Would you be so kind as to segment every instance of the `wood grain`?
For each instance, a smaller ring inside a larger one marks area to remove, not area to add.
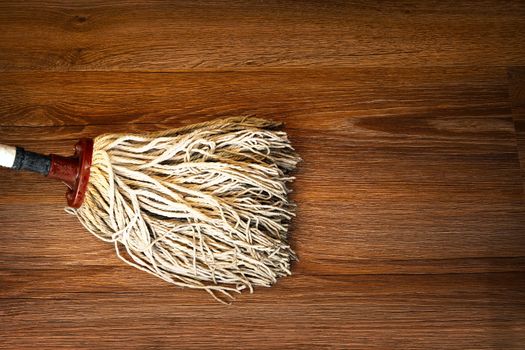
[[[525,62],[525,5],[518,1],[365,2],[217,1],[194,2],[176,1],[5,1],[0,4],[0,142],[20,145],[34,151],[69,154],[76,139],[108,132],[140,132],[164,129],[230,115],[252,115],[281,120],[302,158],[292,195],[299,207],[291,232],[291,243],[299,255],[291,277],[281,279],[274,287],[239,296],[234,305],[222,306],[202,292],[176,288],[120,262],[110,246],[86,232],[75,218],[63,212],[65,186],[34,175],[0,169],[0,349],[191,349],[445,349],[521,349],[525,341],[525,125]]]
[[[146,290],[129,293],[116,286],[112,289],[100,291],[99,287],[116,282],[112,270],[99,269],[98,273],[91,270],[84,279],[94,276],[95,286],[85,282],[82,294],[69,287],[67,282],[83,279],[80,270],[49,274],[49,279],[64,280],[64,285],[57,284],[53,289],[72,293],[42,296],[38,282],[30,287],[32,297],[1,299],[3,316],[17,321],[3,324],[4,345],[15,348],[29,347],[36,343],[51,344],[56,348],[91,349],[95,346],[144,349],[191,348],[212,347],[242,349],[252,345],[257,348],[293,349],[300,348],[370,348],[374,349],[395,348],[411,349],[428,348],[519,348],[525,339],[521,319],[523,314],[524,284],[520,274],[446,275],[351,276],[297,277],[279,282],[274,288],[260,291],[256,294],[242,297],[233,306],[225,307],[203,298],[198,292],[165,289],[151,277]],[[122,274],[122,279],[137,277],[137,281],[145,280],[138,272],[130,271],[129,276]],[[12,336],[21,333],[31,335],[27,338]],[[14,276],[10,281],[19,281],[19,276]]]
[[[283,67],[400,66],[407,65],[430,66],[457,65],[483,66],[488,65],[523,65],[525,61],[525,46],[522,34],[525,30],[525,4],[521,1],[465,1],[459,4],[455,1],[407,1],[391,3],[382,1],[268,1],[255,3],[251,1],[133,1],[108,2],[104,0],[88,1],[13,1],[0,3],[0,70],[48,70],[59,71],[82,70],[112,70],[165,71],[227,69],[251,69]]]
[[[461,123],[455,127],[466,129],[466,134],[483,137],[483,125],[476,126],[475,119],[487,114],[502,120],[504,132],[513,132],[506,70],[502,68],[424,68],[342,68],[315,70],[285,69],[269,72],[213,72],[189,73],[67,72],[53,73],[31,72],[3,73],[0,89],[0,126],[77,126],[104,125],[112,129],[120,125],[119,131],[126,131],[129,124],[172,124],[176,126],[217,117],[233,115],[256,115],[261,117],[286,118],[289,127],[329,132],[342,137],[388,137],[388,128],[405,129],[404,133],[395,137],[402,139],[406,136],[411,140],[428,130],[436,138],[454,138],[456,133],[447,131],[447,124]],[[353,129],[350,117],[366,117],[368,133],[363,133],[363,128]],[[455,117],[463,117],[462,121],[455,121]],[[489,128],[488,132],[500,131]]]
[[[512,67],[509,71],[509,83],[510,95],[512,103],[512,113],[516,131],[516,137],[522,172],[522,177],[525,189],[525,67]]]

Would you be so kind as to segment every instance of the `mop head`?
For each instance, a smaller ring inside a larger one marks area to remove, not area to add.
[[[296,258],[287,241],[287,233],[290,221],[294,214],[294,204],[289,201],[287,184],[294,179],[290,174],[300,159],[290,144],[285,132],[275,130],[281,123],[250,117],[233,117],[145,135],[127,134],[104,134],[95,139],[90,179],[84,202],[79,209],[68,208],[89,231],[102,240],[114,244],[117,255],[128,264],[178,286],[202,289],[207,291],[223,303],[245,288],[253,292],[253,286],[271,286],[281,276],[290,275],[290,262]]]

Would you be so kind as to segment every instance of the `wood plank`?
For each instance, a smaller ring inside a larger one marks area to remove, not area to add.
[[[409,1],[401,3],[387,3],[380,1],[318,2],[267,1],[254,3],[247,0],[194,2],[190,1],[139,1],[129,0],[118,2],[76,0],[43,1],[34,0],[22,2],[11,0],[0,3],[0,71],[39,70],[67,71],[92,70],[163,71],[226,69],[253,69],[283,67],[311,67],[400,66],[450,66],[454,65],[493,66],[523,65],[525,61],[525,6],[523,1],[466,1],[459,4],[455,1]]]
[[[143,297],[176,298],[179,303],[201,303],[211,306],[217,302],[202,291],[179,288],[168,284],[155,277],[123,264],[114,254],[110,254],[109,249],[104,255],[105,265],[80,265],[87,261],[79,254],[79,260],[74,264],[56,260],[54,265],[26,268],[12,265],[8,268],[0,269],[0,277],[4,285],[0,293],[0,299],[59,299],[92,298],[99,295],[109,299],[114,295],[125,295],[135,298]],[[509,268],[510,264],[501,263],[498,269],[494,268],[489,273],[481,263],[476,270],[472,268],[465,273],[456,265],[433,261],[428,264],[434,266],[424,271],[418,271],[400,268],[394,273],[385,274],[366,271],[345,274],[338,270],[319,272],[300,262],[294,265],[294,276],[282,278],[273,288],[256,288],[254,294],[245,293],[236,297],[235,305],[260,301],[271,302],[271,298],[291,300],[300,299],[304,302],[312,302],[325,292],[327,299],[345,298],[359,287],[354,286],[356,282],[381,285],[387,289],[394,287],[388,285],[396,280],[414,281],[422,293],[429,291],[421,285],[427,280],[447,280],[452,275],[458,276],[455,280],[474,281],[495,278],[500,275],[514,276],[518,282],[524,283],[523,258],[515,258],[513,269]],[[372,290],[370,296],[376,296]],[[406,263],[407,266],[414,261]],[[497,263],[497,259],[492,260]]]
[[[481,138],[492,135],[493,129],[484,130],[475,120],[487,114],[501,118],[498,132],[513,133],[513,124],[507,124],[510,113],[507,73],[505,68],[426,67],[422,68],[343,68],[314,70],[292,69],[267,72],[136,73],[118,72],[0,73],[0,126],[78,126],[97,125],[124,132],[129,128],[141,128],[144,123],[182,125],[198,121],[233,115],[254,115],[262,117],[285,118],[289,127],[328,132],[333,136],[359,138],[385,138],[389,132],[380,127],[404,129],[405,133],[393,137],[410,140],[426,138],[463,140],[465,136]],[[473,131],[456,135],[447,128],[459,115],[465,119],[455,127]],[[46,131],[37,136],[43,140],[51,139],[53,135]],[[354,126],[352,117],[370,118],[354,120],[368,125]],[[425,130],[441,129],[440,133],[425,135]],[[10,129],[5,129],[4,137],[11,135]],[[363,128],[369,131],[363,134]]]
[[[36,342],[43,349],[58,349],[67,348],[84,349],[116,347],[120,349],[168,349],[174,347],[198,349],[205,347],[244,349],[248,344],[253,348],[279,349],[318,348],[425,349],[436,348],[459,349],[471,348],[482,349],[519,349],[525,341],[523,315],[525,308],[523,273],[448,275],[347,276],[341,275],[318,277],[301,276],[282,280],[273,289],[264,289],[253,295],[243,295],[235,305],[228,307],[203,299],[194,291],[181,292],[167,286],[163,292],[161,287],[131,294],[117,287],[111,292],[97,289],[116,280],[101,270],[94,275],[81,276],[72,271],[59,279],[64,279],[64,284],[58,288],[59,294],[27,298],[0,299],[0,315],[14,322],[4,322],[1,329],[3,346],[10,348],[32,348]],[[73,279],[84,282],[84,292],[66,294]],[[89,281],[97,281],[102,274],[111,280],[90,285]],[[8,279],[18,287],[17,277]],[[38,284],[33,284],[33,291],[38,290]]]

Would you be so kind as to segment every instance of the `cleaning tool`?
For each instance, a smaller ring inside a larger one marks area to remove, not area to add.
[[[66,211],[76,216],[87,230],[103,241],[113,243],[118,257],[127,263],[175,285],[206,290],[219,301],[224,302],[246,288],[252,292],[254,286],[271,286],[280,276],[290,275],[290,264],[296,257],[287,241],[288,228],[294,213],[294,205],[288,198],[289,189],[286,185],[295,178],[290,175],[300,159],[292,147],[285,132],[277,130],[281,123],[252,117],[233,117],[147,134],[104,134],[92,139],[83,138],[76,144],[74,157],[65,157],[53,154],[47,156],[27,151],[22,148],[0,145],[0,165],[14,169],[33,171],[64,182],[68,186]]]

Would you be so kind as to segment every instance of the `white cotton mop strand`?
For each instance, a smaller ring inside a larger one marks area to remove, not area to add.
[[[117,255],[125,262],[177,286],[206,290],[219,301],[226,302],[236,293],[246,289],[252,291],[255,286],[271,286],[280,277],[290,274],[290,262],[296,258],[287,240],[290,221],[294,215],[294,205],[288,198],[289,189],[286,185],[294,179],[290,174],[300,159],[292,147],[285,132],[277,130],[281,123],[252,117],[232,117],[149,134],[103,134],[92,140],[83,138],[77,145],[76,157],[43,156],[18,148],[0,147],[0,159],[5,153],[3,165],[17,169],[32,170],[63,181],[69,186],[67,211],[77,216],[84,227],[101,240],[114,244]]]

